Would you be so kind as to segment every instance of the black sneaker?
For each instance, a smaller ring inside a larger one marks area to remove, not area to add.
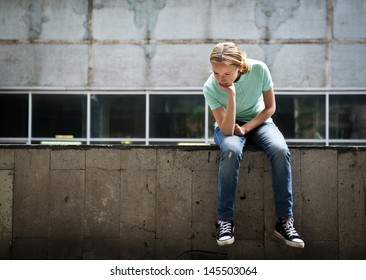
[[[219,220],[217,224],[218,232],[217,243],[219,246],[223,246],[233,244],[235,240],[233,233],[234,231],[234,226],[232,222],[220,221]]]
[[[283,241],[286,245],[297,248],[304,248],[305,244],[304,242],[296,231],[293,225],[294,221],[293,217],[289,217],[289,218],[282,219],[280,218],[277,223],[274,231],[275,235]]]

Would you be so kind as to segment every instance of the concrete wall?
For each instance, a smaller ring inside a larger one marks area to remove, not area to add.
[[[242,162],[237,200],[236,231],[236,241],[234,245],[222,248],[217,246],[215,238],[217,175],[219,152],[217,146],[193,147],[94,147],[0,146],[0,258],[7,259],[366,259],[366,148],[335,148],[291,147],[294,190],[295,225],[307,244],[304,250],[290,248],[279,242],[272,234],[275,220],[271,183],[271,171],[267,160],[262,151],[248,146]]]
[[[187,0],[79,0],[22,0],[16,1],[0,0],[0,86],[131,87],[161,87],[202,86],[210,72],[208,60],[209,53],[216,42],[224,40],[235,40],[250,57],[263,60],[270,66],[276,87],[365,87],[366,33],[366,0],[291,0],[279,1],[207,0],[203,1]]]

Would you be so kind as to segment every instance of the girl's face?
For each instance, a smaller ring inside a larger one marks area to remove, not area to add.
[[[215,78],[219,84],[223,87],[228,87],[232,85],[237,78],[239,74],[239,68],[235,66],[223,64],[224,63],[212,63],[212,68],[214,75]]]

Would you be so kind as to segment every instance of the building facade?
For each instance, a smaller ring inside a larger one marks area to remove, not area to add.
[[[265,61],[270,68],[278,95],[276,121],[290,142],[321,143],[362,143],[365,137],[366,101],[366,72],[364,65],[366,58],[366,0],[324,0],[248,1],[242,0],[216,1],[138,0],[65,0],[61,1],[27,0],[18,1],[0,0],[0,143],[35,143],[58,139],[65,142],[72,138],[81,143],[153,143],[210,142],[212,120],[200,92],[202,85],[210,74],[209,54],[215,43],[222,41],[236,41],[249,57]]]

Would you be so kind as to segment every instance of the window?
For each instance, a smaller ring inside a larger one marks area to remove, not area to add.
[[[214,118],[204,99],[201,88],[179,89],[125,89],[101,91],[95,89],[90,92],[86,90],[67,91],[52,89],[52,93],[47,88],[33,91],[14,89],[0,90],[0,144],[131,144],[138,145],[161,144],[213,144]],[[275,123],[281,130],[289,144],[324,145],[366,145],[366,89],[342,89],[331,91],[324,89],[276,89],[277,110],[273,117]]]
[[[145,121],[146,117],[145,102],[146,99],[144,95],[101,95],[93,94],[91,97],[91,138],[145,138]]]
[[[366,139],[366,95],[352,95],[346,94],[344,95],[340,95],[330,96],[329,105],[329,131],[331,140],[336,139]]]
[[[150,98],[150,138],[198,138],[203,139],[205,130],[205,101],[203,95],[152,95]]]
[[[87,100],[86,95],[71,94],[63,95],[59,94],[55,95],[37,94],[32,95],[32,137],[37,138],[86,138],[86,110]]]
[[[10,93],[8,94],[0,94],[0,137],[5,138],[28,138],[28,94],[18,94]]]
[[[285,138],[300,139],[326,139],[326,132],[325,95],[299,95],[285,94],[276,96],[277,111],[273,117],[275,123],[279,127]]]

